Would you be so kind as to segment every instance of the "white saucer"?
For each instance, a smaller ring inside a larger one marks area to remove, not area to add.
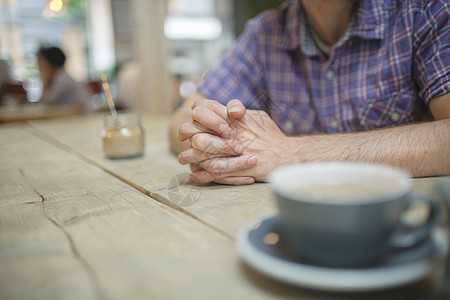
[[[449,243],[445,232],[441,229],[435,229],[430,239],[418,246],[401,252],[392,253],[377,264],[370,267],[349,269],[345,268],[340,269],[316,266],[303,261],[299,254],[288,253],[286,245],[280,232],[280,225],[277,215],[271,215],[250,222],[240,230],[237,237],[236,244],[239,253],[246,262],[255,269],[273,278],[296,285],[315,289],[331,291],[354,292],[380,290],[399,286],[417,281],[425,277],[442,262],[449,248]]]

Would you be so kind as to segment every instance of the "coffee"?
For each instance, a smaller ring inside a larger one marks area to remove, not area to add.
[[[325,202],[333,201],[337,202],[346,201],[357,201],[375,197],[383,194],[384,190],[382,186],[370,184],[365,182],[345,182],[337,184],[325,184],[327,183],[312,184],[305,186],[299,187],[293,190],[292,194],[300,198],[318,201],[327,201]]]
[[[381,257],[392,247],[409,247],[423,241],[429,233],[438,215],[438,208],[426,199],[412,196],[410,175],[401,170],[385,166],[344,162],[336,163],[299,164],[281,168],[270,174],[269,181],[275,196],[279,212],[280,223],[283,229],[283,236],[287,239],[292,250],[298,252],[306,260],[315,264],[336,267],[356,267],[369,265]],[[404,230],[405,225],[401,217],[410,204],[422,202],[430,207],[431,211],[426,222],[412,232]]]

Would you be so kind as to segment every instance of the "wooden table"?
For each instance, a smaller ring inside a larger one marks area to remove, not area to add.
[[[146,151],[143,157],[125,160],[109,160],[104,157],[100,135],[102,128],[101,115],[87,117],[76,117],[5,124],[0,126],[0,299],[263,299],[286,298],[313,299],[426,299],[433,290],[434,277],[408,286],[388,291],[359,294],[337,294],[314,291],[292,286],[270,279],[248,267],[239,257],[234,244],[234,238],[239,228],[252,219],[276,210],[269,188],[263,183],[238,187],[219,185],[197,186],[184,182],[189,168],[178,164],[176,156],[170,153],[167,140],[167,118],[145,115],[142,122],[146,131]],[[425,193],[432,193],[434,184],[440,177],[414,180],[415,188]]]
[[[81,113],[79,109],[74,107],[51,106],[38,103],[11,103],[13,104],[1,105],[0,108],[0,123],[5,123],[22,121],[42,119],[46,119],[60,117],[65,117]]]

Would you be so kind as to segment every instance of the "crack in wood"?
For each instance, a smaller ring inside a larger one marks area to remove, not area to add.
[[[48,215],[45,210],[45,197],[42,195],[40,195],[42,199],[41,203],[42,205],[42,210],[45,217],[53,224],[62,231],[66,238],[69,244],[71,252],[75,258],[82,265],[91,281],[99,299],[106,299],[106,298],[102,290],[97,276],[94,269],[83,256],[81,256],[76,246],[74,241],[71,236],[64,227],[55,220]]]
[[[79,158],[86,162],[99,168],[105,172],[115,177],[125,183],[131,186],[140,192],[158,202],[176,210],[194,219],[226,237],[234,242],[234,236],[219,228],[201,219],[192,213],[178,205],[172,202],[159,194],[153,193],[121,176],[106,168],[67,145],[55,139],[55,138],[30,124],[28,122],[26,130],[35,136],[57,147],[66,152]]]
[[[44,204],[44,203],[47,199],[43,196],[45,195],[39,195],[39,196],[41,199],[41,203]]]
[[[106,299],[106,298],[100,286],[98,277],[95,272],[93,268],[83,256],[81,256],[71,236],[64,227],[55,220],[48,215],[45,208],[45,203],[47,202],[47,198],[41,193],[35,189],[29,181],[29,177],[27,176],[22,168],[20,168],[19,171],[22,176],[27,180],[30,186],[40,199],[40,201],[31,201],[24,204],[36,204],[41,206],[43,215],[53,224],[62,231],[66,238],[69,244],[71,253],[75,258],[81,265],[85,270],[92,283],[95,290],[99,299]]]
[[[46,214],[43,206],[43,211],[46,218],[64,233],[70,245],[71,251],[74,256],[80,263],[86,271],[91,280],[90,280],[93,284],[95,290],[99,299],[106,299],[105,295],[100,287],[99,281],[94,269],[83,256],[81,256],[71,236],[64,228],[64,227],[57,222]]]

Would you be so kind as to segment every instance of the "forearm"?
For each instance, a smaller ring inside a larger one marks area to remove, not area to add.
[[[289,148],[293,149],[292,157],[295,162],[334,161],[340,161],[347,160],[385,164],[395,166],[407,170],[415,177],[419,177],[450,174],[450,119],[403,126],[366,132],[339,134],[306,136],[288,139]]]

